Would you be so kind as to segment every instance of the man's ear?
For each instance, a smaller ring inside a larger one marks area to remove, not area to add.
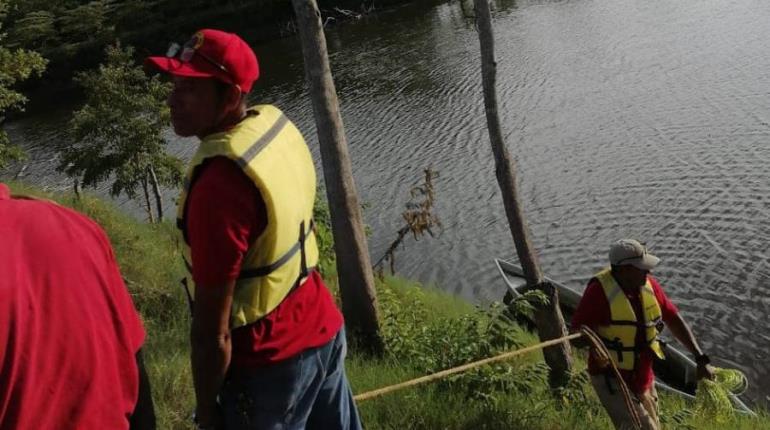
[[[234,85],[229,85],[225,94],[225,104],[228,111],[237,109],[240,105],[242,101],[243,94],[238,86]]]

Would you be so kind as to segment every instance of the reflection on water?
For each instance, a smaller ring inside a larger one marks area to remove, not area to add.
[[[769,377],[770,323],[765,315],[770,302],[768,253],[770,202],[770,75],[770,4],[758,0],[604,1],[508,1],[499,4],[495,19],[501,112],[509,148],[519,164],[520,184],[533,237],[547,275],[580,289],[604,263],[609,242],[627,236],[644,239],[663,260],[658,276],[692,324],[707,349],[724,364],[747,369],[754,382],[755,398],[770,394],[759,382]],[[409,188],[420,180],[422,169],[429,166],[442,174],[436,185],[436,211],[445,226],[440,238],[411,242],[396,256],[400,273],[438,284],[442,289],[481,301],[501,298],[504,289],[493,268],[492,257],[512,257],[513,248],[495,178],[482,107],[478,42],[466,3],[408,6],[329,31],[328,40],[359,193],[368,206],[365,219],[372,229],[369,246],[376,260],[394,238]],[[313,143],[314,130],[297,39],[288,39],[257,46],[264,75],[254,90],[254,101],[275,103],[286,110]],[[26,179],[55,188],[69,187],[69,182],[50,173],[67,119],[63,111],[9,124],[11,137],[25,144],[32,156]],[[189,158],[195,143],[170,137],[173,152]],[[124,202],[126,209],[141,214],[139,207]],[[312,143],[319,167],[318,148]]]

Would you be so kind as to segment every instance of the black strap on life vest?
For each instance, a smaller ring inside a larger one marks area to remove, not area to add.
[[[615,338],[611,340],[600,336],[601,339],[607,348],[608,350],[615,351],[618,359],[618,363],[623,362],[623,352],[634,352],[637,357],[639,353],[649,347],[650,344],[655,341],[662,342],[657,335],[654,339],[642,346],[636,346],[636,345],[629,347],[624,346],[620,340],[620,338]]]
[[[609,325],[630,326],[634,326],[640,329],[645,329],[653,327],[658,327],[661,321],[660,317],[648,322],[642,322],[626,320],[611,320]]]
[[[237,279],[246,279],[268,275],[290,260],[297,252],[300,252],[300,273],[286,297],[299,287],[301,280],[307,277],[311,273],[316,270],[316,266],[310,267],[307,266],[307,259],[305,247],[305,243],[308,235],[313,232],[315,227],[314,220],[310,219],[309,228],[305,230],[305,221],[300,222],[300,231],[298,241],[280,258],[272,264],[253,269],[242,270]],[[193,312],[194,301],[188,286],[187,278],[185,277],[180,281],[186,294],[191,315]],[[192,266],[183,255],[182,258],[189,273],[192,274]]]
[[[299,242],[301,245],[300,250],[300,270],[299,279],[305,278],[308,274],[308,271],[306,254],[306,250],[304,244],[306,239],[305,224],[304,220],[300,223]],[[312,220],[310,228],[313,229]]]
[[[314,227],[314,220],[311,219],[307,231],[303,220],[300,224],[300,232],[298,241],[283,255],[273,263],[268,265],[252,269],[246,269],[241,271],[237,279],[239,280],[265,276],[273,272],[290,260],[297,252],[301,253],[300,279],[306,277],[309,272],[306,261],[305,242],[307,237],[312,231]]]
[[[638,348],[634,347],[625,347],[620,340],[620,338],[615,338],[611,340],[603,337],[600,337],[604,343],[608,350],[616,352],[617,358],[617,362],[619,363],[623,362],[623,352],[636,352]]]

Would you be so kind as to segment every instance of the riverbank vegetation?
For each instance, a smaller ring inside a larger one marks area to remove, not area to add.
[[[171,41],[183,42],[196,30],[202,28],[223,28],[241,35],[252,42],[272,39],[293,34],[296,29],[290,0],[225,0],[221,1],[199,0],[8,0],[7,14],[0,16],[0,21],[8,33],[7,43],[12,47],[38,52],[51,63],[45,78],[47,84],[66,85],[76,72],[94,68],[102,61],[105,47],[119,39],[123,44],[137,46],[139,56],[162,52]],[[327,26],[346,19],[357,18],[372,11],[411,0],[320,0],[319,5]]]
[[[0,0],[0,125],[4,122],[6,116],[13,111],[22,111],[27,100],[25,96],[14,89],[15,86],[34,76],[40,76],[46,68],[47,62],[39,53],[18,48],[13,49],[7,45],[4,22],[10,8],[7,0]],[[23,154],[19,147],[10,142],[5,131],[0,128],[0,170],[4,169],[7,163],[22,158]]]
[[[79,73],[76,79],[85,90],[86,104],[75,112],[71,121],[69,134],[72,144],[62,149],[58,168],[74,180],[76,191],[79,186],[95,188],[100,182],[111,180],[110,195],[116,196],[122,193],[135,200],[141,189],[148,222],[162,221],[164,215],[160,187],[176,188],[181,184],[183,167],[180,159],[166,153],[163,132],[170,122],[170,113],[166,100],[170,92],[170,85],[161,81],[157,76],[148,77],[133,59],[133,49],[116,44],[106,47],[106,60],[95,73]]]
[[[610,423],[587,381],[584,361],[576,365],[577,372],[568,387],[552,395],[548,387],[547,369],[539,352],[453,377],[439,382],[404,390],[362,402],[358,405],[366,428],[375,429],[610,429]],[[160,429],[190,429],[189,419],[194,403],[189,362],[188,330],[189,312],[179,281],[184,271],[177,248],[178,235],[171,223],[149,224],[137,221],[103,201],[84,195],[79,199],[72,195],[49,195],[17,183],[11,183],[13,191],[51,198],[87,214],[102,224],[112,241],[125,281],[143,318],[148,336],[144,347]],[[352,346],[346,363],[354,393],[361,393],[536,342],[538,338],[504,316],[501,306],[475,307],[454,297],[397,277],[387,277],[377,282],[386,352],[382,358],[372,359]],[[763,411],[758,418],[739,416],[714,416],[708,411],[697,410],[694,404],[663,394],[661,408],[665,428],[690,429],[752,429],[770,428],[770,417]],[[331,288],[335,287],[327,213],[320,204],[318,214],[323,257],[321,266]],[[528,312],[527,304],[521,304],[520,312]]]

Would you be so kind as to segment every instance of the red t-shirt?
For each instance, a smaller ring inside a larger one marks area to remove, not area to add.
[[[609,325],[611,319],[609,305],[600,282],[594,278],[588,283],[581,300],[572,318],[571,327],[576,331],[585,325],[594,330],[599,326]],[[635,370],[627,370],[619,369],[630,390],[636,393],[642,393],[648,390],[654,382],[653,363],[656,354],[646,347],[640,354]],[[668,298],[654,277],[648,276],[654,294],[661,309],[663,321],[667,324],[677,315],[678,309]],[[624,292],[629,300],[636,315],[642,315],[641,301],[639,293],[628,293]],[[590,354],[588,364],[588,370],[590,374],[597,374],[601,373],[594,357]],[[645,345],[645,336],[643,331],[637,331],[636,345]]]
[[[193,278],[197,286],[219,286],[237,278],[249,247],[265,229],[267,218],[265,204],[258,190],[253,183],[233,161],[223,157],[215,157],[202,166],[189,195],[186,212],[187,233],[192,255]],[[307,349],[323,345],[331,340],[342,327],[343,319],[332,297],[319,274],[315,272],[271,313],[256,322],[232,331],[232,365],[239,367],[257,367],[287,359]]]
[[[137,402],[139,381],[135,355],[144,341],[144,329],[122,279],[107,237],[97,224],[84,216],[66,208],[45,201],[9,199],[8,187],[0,183],[0,429],[128,429],[128,419]]]

